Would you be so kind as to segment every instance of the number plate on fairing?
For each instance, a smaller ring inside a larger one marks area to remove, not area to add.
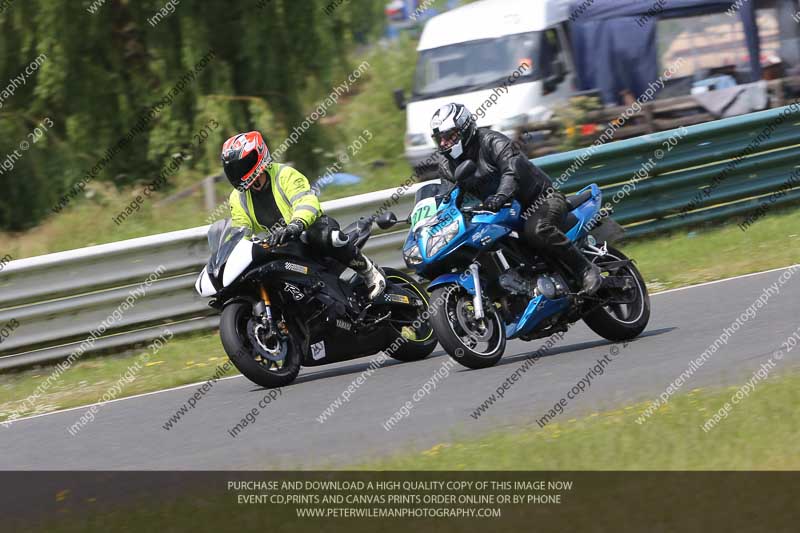
[[[427,198],[417,203],[412,212],[410,219],[413,231],[417,230],[421,225],[430,220],[436,215],[437,210],[436,199],[432,197],[431,198]]]

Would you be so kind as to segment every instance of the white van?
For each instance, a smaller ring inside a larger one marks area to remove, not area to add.
[[[514,138],[517,134],[517,129],[535,121],[549,119],[555,104],[567,101],[574,89],[574,69],[566,27],[569,11],[569,0],[483,0],[453,10],[432,18],[425,26],[418,45],[418,58],[413,93],[407,102],[402,90],[395,91],[396,103],[407,112],[405,155],[413,167],[429,168],[434,165],[435,146],[431,138],[430,119],[437,108],[451,102],[463,103],[476,115],[478,126],[489,126]]]

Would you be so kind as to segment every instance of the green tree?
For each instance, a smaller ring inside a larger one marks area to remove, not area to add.
[[[353,69],[351,57],[355,48],[382,32],[384,0],[349,0],[327,14],[328,0],[241,0],[230,2],[179,0],[172,14],[156,15],[166,8],[166,0],[86,0],[76,1],[33,0],[12,2],[0,15],[0,91],[38,57],[45,57],[39,69],[30,73],[0,109],[0,164],[11,154],[14,161],[1,166],[0,229],[19,230],[35,225],[75,188],[104,157],[103,169],[87,183],[88,190],[105,182],[120,186],[151,179],[172,155],[179,152],[192,156],[191,164],[197,171],[218,172],[218,148],[224,139],[240,130],[261,129],[275,146]],[[336,142],[318,123],[285,156],[311,173],[320,171],[324,163],[320,155]],[[53,126],[18,158],[13,154],[43,120],[52,119]],[[220,125],[200,147],[194,136],[213,119]],[[187,74],[192,78],[178,94],[168,96]],[[198,64],[209,54],[214,55],[203,68]],[[170,102],[151,112],[166,96]],[[112,158],[105,157],[109,149],[118,146]],[[68,201],[82,201],[80,193]]]

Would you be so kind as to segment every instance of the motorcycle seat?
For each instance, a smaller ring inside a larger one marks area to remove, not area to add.
[[[592,198],[592,190],[587,190],[579,194],[571,196],[565,199],[570,210],[571,211],[575,209],[587,201]]]

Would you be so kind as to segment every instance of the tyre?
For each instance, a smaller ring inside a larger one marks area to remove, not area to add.
[[[448,354],[457,362],[466,367],[473,369],[487,368],[496,364],[503,355],[506,343],[505,324],[493,306],[487,306],[484,319],[479,321],[474,318],[473,297],[466,290],[456,285],[448,285],[435,290],[431,297],[431,323],[440,343]]]
[[[230,304],[223,309],[220,324],[220,335],[224,350],[235,367],[247,378],[258,385],[268,388],[275,388],[285,386],[293,382],[300,371],[301,354],[295,336],[291,334],[287,336],[281,341],[286,351],[284,359],[279,363],[264,358],[257,354],[252,345],[248,333],[248,324],[252,316],[252,305],[248,302],[235,302]]]
[[[588,313],[582,318],[589,328],[605,339],[616,342],[630,340],[641,334],[647,326],[650,316],[650,300],[646,285],[636,266],[631,262],[629,266],[622,267],[616,272],[633,277],[635,281],[635,286],[623,293],[632,303],[604,305]],[[593,262],[602,269],[605,262],[612,261],[629,260],[624,254],[616,249],[609,246],[606,255],[602,257],[596,257]]]
[[[418,295],[426,303],[420,310],[409,310],[407,314],[394,312],[392,317],[399,320],[389,322],[399,338],[404,338],[405,342],[389,354],[394,359],[405,362],[410,362],[424,359],[434,351],[438,343],[437,338],[428,320],[422,320],[421,314],[429,309],[429,297],[426,290],[409,275],[395,269],[385,268],[384,270],[387,280],[408,290]],[[414,324],[420,324],[416,328]]]

